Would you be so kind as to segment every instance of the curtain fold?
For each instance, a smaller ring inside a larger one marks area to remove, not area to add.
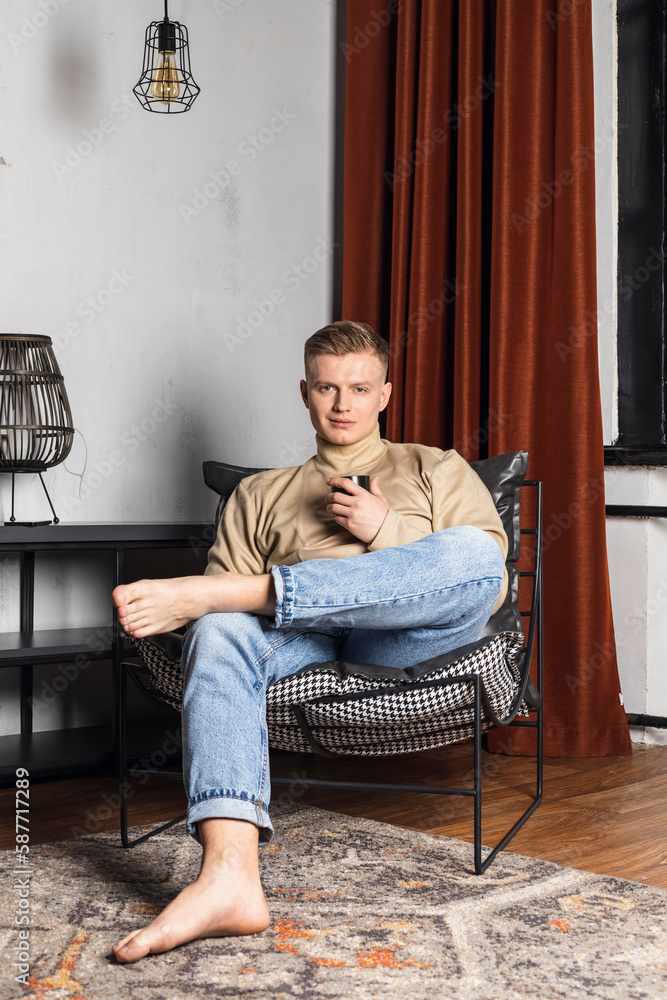
[[[407,0],[347,0],[343,317],[370,322],[389,339],[392,397],[387,418],[387,438],[456,449],[468,460],[520,448],[530,453],[529,477],[544,480],[545,753],[560,756],[625,755],[631,751],[626,719],[620,701],[606,555],[603,451],[596,331],[589,318],[596,313],[595,202],[592,38],[590,0],[568,6],[568,16],[555,17],[555,4],[541,0]],[[512,753],[532,753],[534,738],[530,731],[508,730],[489,738],[491,746]]]

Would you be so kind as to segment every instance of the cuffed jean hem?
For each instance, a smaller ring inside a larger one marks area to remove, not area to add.
[[[294,577],[290,566],[278,565],[271,568],[270,572],[273,578],[276,595],[276,610],[274,622],[274,626],[278,628],[289,626],[293,619],[293,602],[295,591]]]
[[[213,789],[192,797],[188,805],[186,830],[197,842],[202,843],[196,825],[199,821],[210,818],[230,818],[250,821],[259,828],[259,844],[268,844],[273,838],[274,830],[268,813],[262,803],[249,794],[229,789]]]

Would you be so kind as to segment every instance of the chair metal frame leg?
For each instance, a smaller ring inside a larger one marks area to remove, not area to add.
[[[143,835],[130,841],[127,814],[127,802],[130,777],[140,774],[150,774],[169,779],[182,779],[182,773],[155,769],[142,769],[135,772],[128,771],[127,764],[127,673],[134,665],[123,661],[120,665],[117,712],[118,722],[118,747],[120,814],[120,827],[122,847],[127,849],[135,847],[187,818],[185,814],[165,823]]]
[[[536,729],[536,791],[532,802],[508,832],[489,853],[486,858],[482,860],[482,785],[481,762],[481,700],[483,693],[483,686],[478,675],[475,679],[474,794],[475,798],[474,823],[474,853],[476,874],[483,874],[500,851],[504,849],[541,803],[543,795],[543,705],[536,711],[536,721],[513,720],[507,726]],[[530,615],[530,625],[527,647],[528,669],[534,646],[536,650],[537,668],[537,691],[543,699],[543,609],[542,564],[542,482],[528,481],[523,485],[536,487],[536,525],[534,529],[522,529],[522,533],[535,535],[536,541],[534,570],[526,575],[534,575],[534,589]]]
[[[537,728],[536,778],[536,792],[530,805],[506,834],[488,854],[486,858],[482,860],[482,818],[481,719],[481,685],[477,675],[475,687],[474,783],[474,858],[475,874],[479,875],[484,874],[499,852],[503,850],[541,803],[543,794],[543,756],[542,707],[537,712],[537,721],[533,722],[515,721],[509,725],[527,728]]]

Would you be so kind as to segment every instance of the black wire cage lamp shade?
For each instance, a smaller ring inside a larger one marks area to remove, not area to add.
[[[18,524],[14,516],[14,478],[17,473],[38,474],[51,508],[54,522],[59,523],[42,477],[44,471],[63,462],[70,453],[74,435],[71,411],[62,376],[53,349],[51,339],[46,336],[21,334],[0,334],[0,473],[12,473],[12,506],[9,524]],[[49,524],[50,520],[37,523]]]
[[[182,113],[189,110],[200,91],[191,74],[188,34],[187,28],[176,21],[169,20],[166,0],[164,20],[152,22],[146,30],[143,67],[141,76],[133,91],[142,105],[147,111],[161,113]]]

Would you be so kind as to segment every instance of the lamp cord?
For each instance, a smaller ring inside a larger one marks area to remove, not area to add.
[[[168,9],[167,4],[168,6],[168,0],[165,0],[165,21],[168,21]]]
[[[84,436],[78,428],[74,428],[75,434],[79,434],[83,442],[85,451],[83,468],[80,473],[68,469],[66,463],[62,463],[64,468],[69,474],[79,477],[80,480],[78,486],[78,499],[82,499],[81,494],[83,479],[86,471],[88,458],[88,450],[86,441]]]

